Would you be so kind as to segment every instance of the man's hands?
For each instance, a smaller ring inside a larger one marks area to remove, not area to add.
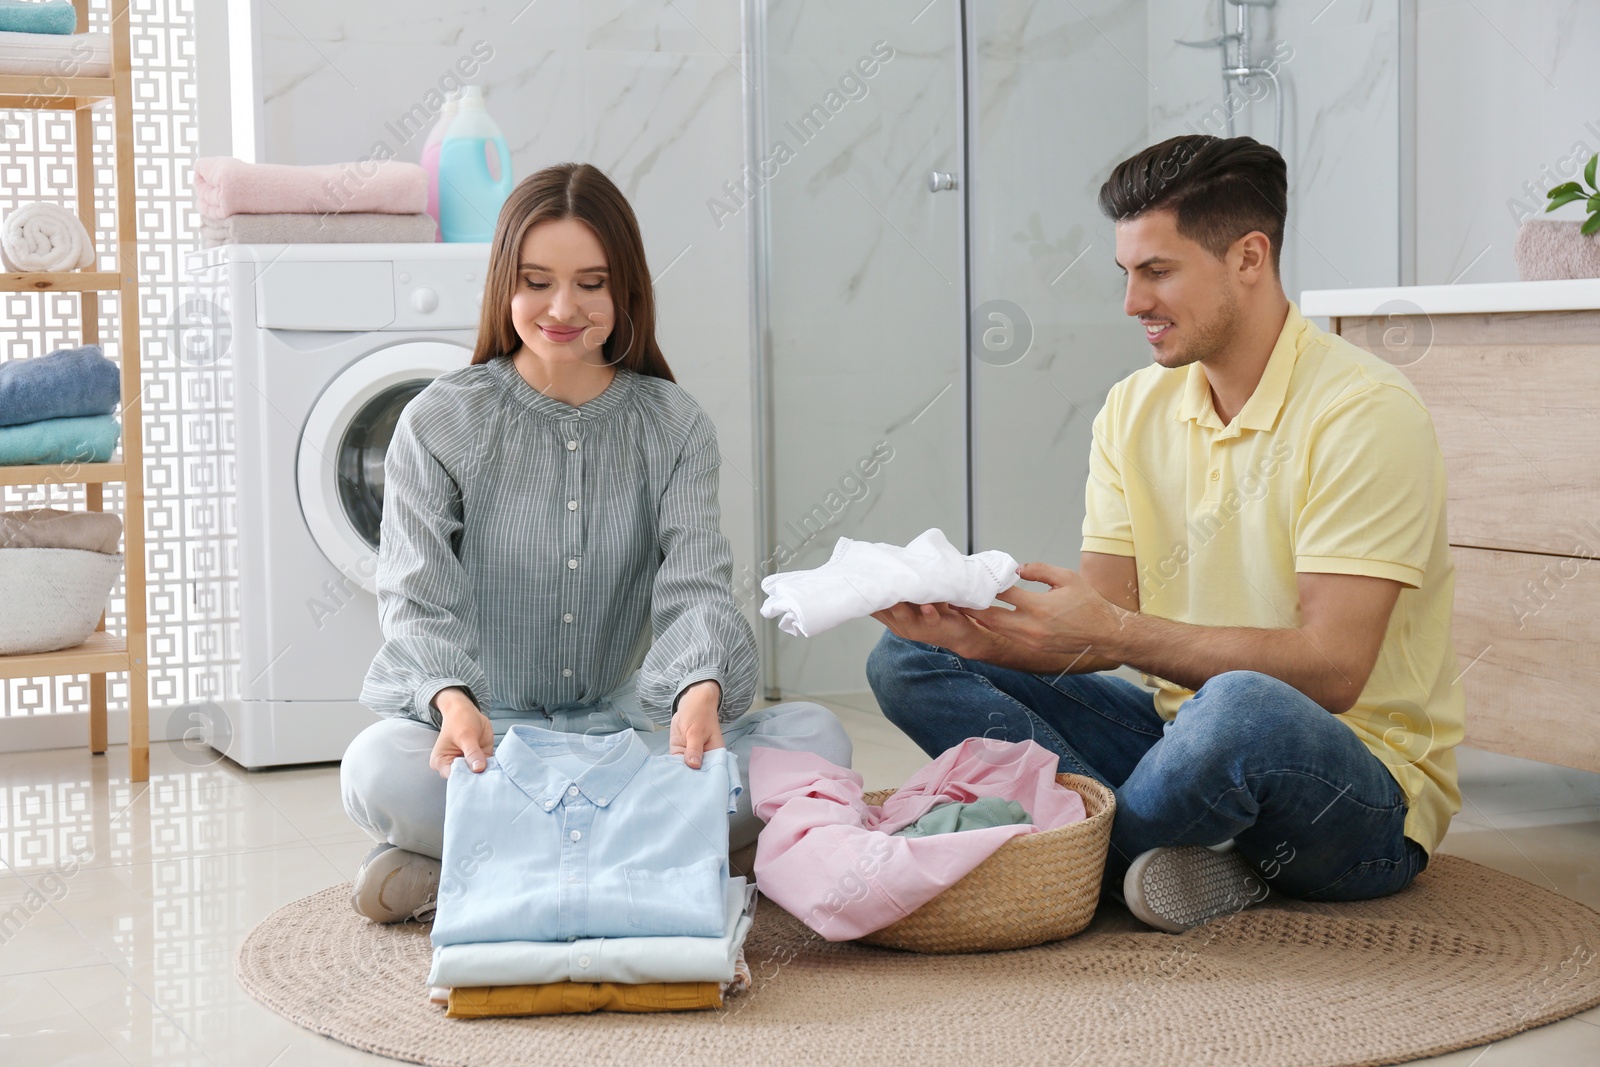
[[[438,737],[430,755],[429,765],[443,777],[448,779],[455,757],[465,757],[473,773],[484,771],[487,757],[494,752],[493,725],[461,688],[451,687],[440,692],[433,701],[440,711],[442,721]]]
[[[1121,626],[1125,611],[1108,601],[1078,572],[1042,563],[1029,563],[1018,569],[1021,579],[1050,585],[1049,591],[1038,592],[1014,586],[998,595],[997,599],[1014,606],[1015,610],[1001,608],[961,609],[962,613],[987,630],[1030,651],[1052,655],[1078,656],[1090,652]]]
[[[1013,608],[959,609],[946,604],[928,605],[899,604],[873,615],[899,637],[945,648],[962,658],[1045,675],[1113,670],[1122,664],[1104,653],[1104,636],[1122,626],[1123,613],[1138,611],[1136,578],[1132,559],[1085,552],[1080,573],[1036,562],[1019,567],[1020,578],[1051,585],[1049,592],[1035,592],[1014,587],[998,596]],[[1101,591],[1112,590],[1112,600]]]
[[[985,628],[961,611],[946,604],[921,604],[901,603],[877,612],[872,616],[901,638],[945,648],[966,659],[990,661],[1000,643],[993,632]]]
[[[679,697],[676,710],[671,719],[669,739],[669,754],[683,754],[687,767],[700,768],[704,751],[725,747],[718,719],[721,695],[720,685],[716,681],[707,680],[690,685]]]

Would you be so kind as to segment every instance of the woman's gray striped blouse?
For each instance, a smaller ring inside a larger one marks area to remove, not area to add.
[[[758,660],[753,633],[731,595],[731,551],[719,528],[718,475],[720,456],[712,423],[689,395],[672,382],[619,369],[605,392],[577,408],[538,393],[504,356],[438,377],[403,409],[387,453],[377,584],[383,643],[365,679],[360,700],[376,713],[439,723],[431,699],[445,686],[465,686],[483,710],[545,711],[597,702],[639,666],[638,696],[647,715],[665,725],[678,694],[692,682],[713,678],[722,686],[721,719],[729,721],[745,711],[754,697]]]

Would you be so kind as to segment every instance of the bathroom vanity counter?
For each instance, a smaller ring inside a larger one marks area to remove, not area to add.
[[[1600,279],[1569,281],[1308,291],[1299,302],[1304,315],[1327,318],[1331,329],[1401,369],[1414,383],[1432,414],[1449,479],[1448,530],[1457,572],[1453,632],[1467,694],[1466,743],[1476,747],[1600,772],[1600,424]]]
[[[1340,317],[1365,318],[1392,313],[1403,307],[1413,314],[1442,315],[1600,310],[1600,279],[1571,280],[1390,287],[1306,291],[1301,296],[1300,309],[1307,317]]]

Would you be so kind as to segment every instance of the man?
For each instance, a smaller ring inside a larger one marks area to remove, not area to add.
[[[1095,776],[1117,792],[1107,883],[1147,925],[1177,932],[1262,898],[1268,885],[1297,898],[1328,901],[1372,898],[1404,888],[1425,865],[1460,805],[1452,747],[1461,739],[1464,703],[1450,632],[1454,577],[1446,539],[1444,470],[1429,416],[1412,385],[1392,366],[1307,322],[1284,294],[1278,271],[1287,207],[1287,167],[1278,152],[1247,137],[1181,136],[1158,144],[1119,164],[1098,195],[1102,210],[1115,221],[1117,262],[1127,275],[1125,312],[1142,324],[1155,362],[1115,385],[1094,423],[1080,570],[1035,563],[1021,567],[1021,577],[1049,590],[1015,587],[1000,597],[1016,610],[900,604],[875,616],[889,628],[868,659],[868,676],[885,715],[933,755],[971,735],[1035,741],[1059,754],[1061,770]],[[1154,693],[1107,672],[1126,665],[1141,671]]]

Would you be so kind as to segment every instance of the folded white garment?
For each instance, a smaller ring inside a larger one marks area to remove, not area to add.
[[[8,271],[21,272],[47,271],[56,272],[71,271],[95,265],[96,255],[92,239],[76,214],[56,204],[29,201],[7,212],[0,227],[0,261]]]
[[[829,561],[819,568],[770,575],[761,581],[768,598],[760,610],[764,617],[778,619],[781,630],[792,635],[811,637],[844,623],[903,602],[920,604],[943,603],[975,609],[991,606],[997,594],[1017,582],[1017,561],[1007,553],[993,550],[966,556],[956,550],[937,527],[924,532],[905,547],[840,538]]]
[[[48,80],[52,76],[59,78],[82,77],[105,77],[110,75],[111,43],[109,34],[104,32],[63,35],[0,30],[0,74],[43,76],[36,93],[43,96],[60,95],[61,87]]]
[[[569,981],[642,984],[660,982],[733,982],[739,955],[753,921],[757,887],[737,875],[727,881],[727,923],[723,937],[651,936],[575,940],[570,942],[538,942],[518,941],[453,944],[436,948],[427,987],[472,987],[540,984]]]

